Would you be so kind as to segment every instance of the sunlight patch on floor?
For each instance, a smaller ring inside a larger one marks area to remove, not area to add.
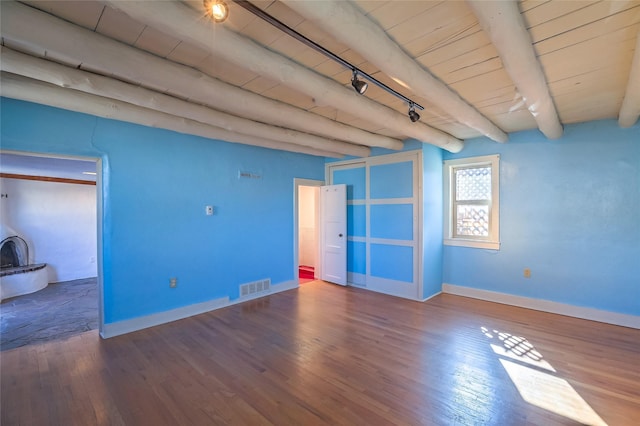
[[[523,399],[528,403],[586,425],[595,426],[608,426],[603,420],[567,381],[555,375],[556,371],[543,357],[526,338],[495,330],[490,330],[485,327],[481,327],[481,331],[485,336],[493,341],[490,346],[495,353],[499,356],[499,360]]]

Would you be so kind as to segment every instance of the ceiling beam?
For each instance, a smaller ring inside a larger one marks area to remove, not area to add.
[[[516,0],[495,1],[467,0],[467,3],[473,11],[482,27],[496,48],[506,70],[521,95],[528,109],[533,116],[541,132],[549,139],[556,139],[562,136],[563,130],[541,66],[533,47],[531,38],[526,28]]]
[[[635,50],[631,66],[625,94],[619,114],[619,125],[622,127],[630,127],[634,125],[640,116],[640,31],[637,36]]]
[[[192,120],[152,110],[127,103],[90,94],[70,89],[66,89],[47,83],[8,73],[2,71],[0,81],[0,95],[4,97],[36,103],[121,121],[174,131],[185,134],[200,136],[206,138],[267,148],[307,154],[317,156],[341,158],[340,154],[315,149],[257,137],[242,135]]]
[[[50,83],[62,88],[72,89],[125,102],[176,116],[193,120],[240,134],[294,144],[316,149],[361,157],[370,156],[370,148],[340,141],[331,140],[317,136],[252,121],[214,110],[204,106],[195,104],[147,89],[106,77],[79,70],[24,54],[2,47],[2,58],[0,70]]]
[[[119,1],[107,1],[107,3],[138,21],[181,39],[210,53],[216,57],[228,61],[279,82],[291,88],[314,98],[316,102],[345,110],[350,114],[370,122],[381,123],[386,127],[409,137],[434,145],[453,152],[459,152],[463,147],[463,142],[448,134],[419,122],[412,123],[407,116],[367,98],[331,79],[321,75],[276,52],[269,50],[247,38],[212,22],[203,20],[202,16],[184,4],[176,1],[149,2]]]
[[[286,5],[330,34],[359,54],[397,82],[436,105],[459,122],[498,142],[506,142],[508,138],[507,134],[425,69],[392,40],[380,26],[364,15],[360,9],[349,1],[341,0],[308,1],[292,0],[281,0]]]
[[[248,117],[256,121],[365,146],[372,146],[398,150],[403,149],[403,142],[397,139],[365,131],[251,92],[223,82],[191,68],[159,57],[96,33],[25,5],[10,1],[1,1],[0,5],[2,9],[0,31],[6,46],[16,45],[30,53],[48,57],[70,66],[132,82],[157,91],[176,94],[193,102],[229,112],[238,116]]]

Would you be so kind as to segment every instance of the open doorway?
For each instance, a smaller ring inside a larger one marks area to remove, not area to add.
[[[100,248],[99,216],[101,195],[99,182],[101,168],[99,159],[43,156],[24,153],[2,152],[0,158],[3,242],[11,234],[24,241],[27,248],[26,265],[7,265],[2,261],[2,350],[42,342],[64,339],[82,332],[99,328],[102,323],[100,265],[101,255]],[[37,272],[44,277],[44,285],[34,285],[34,267],[45,266]]]
[[[320,187],[324,182],[315,180],[295,179],[294,210],[295,214],[294,227],[294,275],[298,280],[299,284],[303,284],[314,280],[320,276],[319,229],[319,201]]]

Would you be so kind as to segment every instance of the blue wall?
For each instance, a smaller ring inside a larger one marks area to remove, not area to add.
[[[537,131],[527,131],[511,134],[509,143],[500,144],[481,138],[467,141],[465,149],[459,154],[444,153],[444,159],[449,159],[500,153],[500,219],[501,249],[497,251],[448,246],[444,247],[443,282],[453,284],[640,316],[640,123],[629,129],[621,129],[616,121],[608,120],[566,126],[563,138],[549,141]],[[531,279],[523,278],[523,268],[531,268]]]
[[[423,157],[423,298],[428,298],[439,293],[442,289],[443,275],[443,248],[442,244],[443,228],[443,150],[434,146],[426,144],[421,144]]]
[[[270,277],[274,285],[293,279],[293,178],[324,179],[324,158],[215,141],[168,131],[115,121],[19,101],[1,98],[1,139],[3,149],[43,153],[90,156],[103,159],[103,247],[105,322],[110,323],[223,297],[238,298],[238,284]],[[261,179],[238,179],[238,170],[261,174]],[[204,205],[214,205],[215,216],[205,216]],[[178,288],[169,288],[169,277],[178,277]]]

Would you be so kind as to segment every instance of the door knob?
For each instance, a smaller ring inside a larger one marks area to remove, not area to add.
[[[344,235],[341,233],[340,232],[339,237],[342,237]]]

